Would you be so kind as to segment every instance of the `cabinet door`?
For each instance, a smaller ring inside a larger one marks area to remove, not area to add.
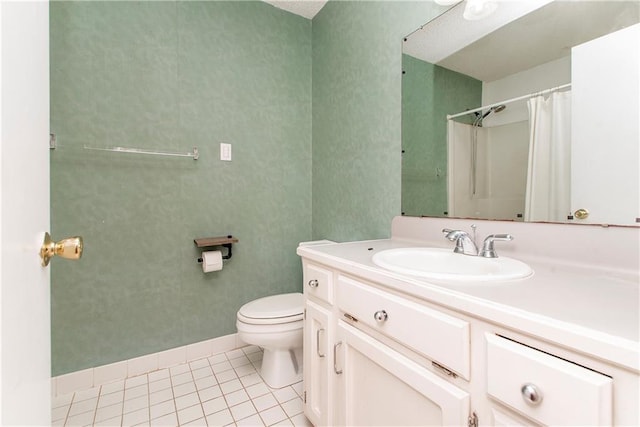
[[[337,424],[342,425],[355,426],[466,425],[469,412],[469,394],[411,360],[343,321],[338,321],[337,340],[334,349],[335,357],[334,373],[337,391],[336,410]]]
[[[330,344],[332,337],[331,322],[331,312],[324,308],[310,301],[306,301],[306,316],[304,324],[304,337],[303,350],[305,403],[304,410],[306,417],[316,426],[332,425],[332,408],[330,400],[331,393],[330,374],[333,366],[331,361],[332,357]]]

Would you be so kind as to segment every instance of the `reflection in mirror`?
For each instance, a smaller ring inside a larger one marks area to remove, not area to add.
[[[402,129],[403,160],[402,175],[402,212],[407,216],[442,216],[491,219],[636,225],[640,220],[640,178],[638,161],[640,157],[640,3],[625,1],[559,1],[537,0],[528,2],[501,2],[493,15],[481,21],[465,21],[463,15],[464,4],[459,4],[405,38],[403,42]]]

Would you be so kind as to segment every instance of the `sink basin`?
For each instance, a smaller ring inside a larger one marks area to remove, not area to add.
[[[429,248],[399,248],[395,249],[385,250],[375,254],[372,258],[373,263],[383,268],[391,271],[433,279],[470,282],[475,281],[495,281],[509,280],[528,277],[533,274],[533,270],[525,263],[508,257],[486,258],[455,253],[451,249]]]

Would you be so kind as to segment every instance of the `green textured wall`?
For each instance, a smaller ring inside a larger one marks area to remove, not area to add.
[[[342,241],[388,237],[392,218],[401,213],[401,86],[402,38],[446,9],[428,1],[417,2],[365,1],[329,1],[313,21],[313,238],[327,238]]]
[[[311,21],[260,2],[50,2],[51,56],[51,130],[57,134],[60,147],[51,153],[52,232],[55,238],[79,234],[85,238],[85,252],[81,261],[52,263],[52,331],[53,375],[96,366],[235,332],[235,313],[242,304],[260,296],[301,290],[301,266],[295,251],[298,242],[311,239]],[[231,233],[240,239],[223,271],[204,275],[196,262],[199,252],[192,239]],[[152,157],[82,150],[83,145],[114,146],[188,151],[198,145],[201,159]],[[233,162],[219,162],[219,142],[233,144]]]
[[[408,55],[403,55],[402,108],[402,147],[404,152],[402,162],[402,211],[405,215],[418,216],[443,216],[447,210],[447,114],[452,114],[481,105],[482,93],[482,82],[473,78],[421,60]],[[474,119],[472,115],[465,119]]]

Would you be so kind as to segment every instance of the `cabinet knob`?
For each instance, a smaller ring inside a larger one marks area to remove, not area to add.
[[[534,406],[538,405],[542,402],[543,396],[542,392],[533,384],[528,383],[521,386],[521,391],[523,398],[527,404]]]
[[[374,313],[374,318],[377,322],[381,323],[386,321],[388,319],[388,315],[386,311],[384,310],[380,310]]]
[[[310,287],[314,288],[318,287],[319,283],[320,282],[316,279],[313,279],[309,281],[308,284]]]

